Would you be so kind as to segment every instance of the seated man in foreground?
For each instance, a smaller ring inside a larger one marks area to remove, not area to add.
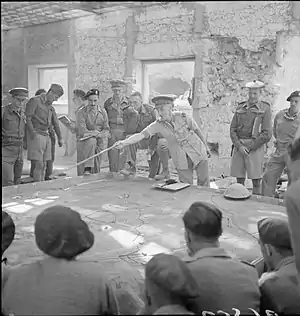
[[[272,218],[263,218],[258,223],[259,241],[264,259],[270,271],[270,272],[263,274],[260,279],[260,287],[262,296],[261,307],[261,314],[265,314],[265,310],[271,310],[281,315],[292,314],[296,313],[300,311],[300,284],[298,279],[297,281],[297,271],[293,254],[292,244],[290,238],[288,222],[284,220]]]
[[[122,141],[117,141],[116,148],[121,149],[125,146],[132,145],[158,134],[161,134],[167,141],[170,154],[179,176],[181,182],[193,184],[193,171],[195,168],[197,175],[197,184],[201,186],[205,186],[209,187],[208,162],[207,157],[210,157],[210,151],[201,131],[194,120],[188,117],[185,113],[177,111],[172,112],[173,102],[173,98],[166,96],[158,96],[152,99],[160,117],[157,121],[153,122],[139,133],[133,135]]]

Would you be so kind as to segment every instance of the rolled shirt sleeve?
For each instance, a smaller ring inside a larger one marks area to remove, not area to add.
[[[158,129],[158,124],[156,121],[152,123],[142,130],[141,133],[145,138],[146,139],[152,138],[151,137],[159,132]]]

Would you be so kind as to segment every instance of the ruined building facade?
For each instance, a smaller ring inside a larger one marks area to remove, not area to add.
[[[236,104],[247,97],[247,92],[243,87],[247,81],[257,79],[267,83],[263,98],[270,103],[274,112],[288,105],[285,101],[287,94],[300,87],[299,68],[300,62],[300,6],[298,1],[261,1],[255,2],[238,1],[234,2],[173,2],[156,5],[140,7],[133,10],[127,9],[60,22],[6,31],[2,36],[3,54],[3,70],[2,90],[6,91],[15,86],[28,86],[32,95],[37,87],[29,85],[30,65],[47,64],[68,65],[69,114],[73,116],[72,99],[72,89],[77,88],[85,89],[98,88],[101,92],[102,103],[110,94],[109,78],[122,78],[128,81],[128,93],[134,90],[142,90],[142,63],[148,60],[158,60],[195,58],[195,82],[194,117],[205,130],[209,141],[219,143],[220,157],[211,161],[211,168],[215,169],[217,164],[228,167],[230,152],[229,124]]]

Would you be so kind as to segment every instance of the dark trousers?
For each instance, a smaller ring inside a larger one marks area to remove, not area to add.
[[[55,137],[51,137],[51,160],[46,161],[45,179],[45,180],[49,180],[51,175],[52,175],[53,171],[53,167],[55,158],[55,148],[56,142]],[[33,178],[33,171],[35,167],[35,162],[33,159],[31,162],[30,175],[30,177]]]

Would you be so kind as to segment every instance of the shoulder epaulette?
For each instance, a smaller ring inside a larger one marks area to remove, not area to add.
[[[261,103],[262,103],[269,106],[270,108],[270,104],[269,103],[265,101],[261,101]]]

